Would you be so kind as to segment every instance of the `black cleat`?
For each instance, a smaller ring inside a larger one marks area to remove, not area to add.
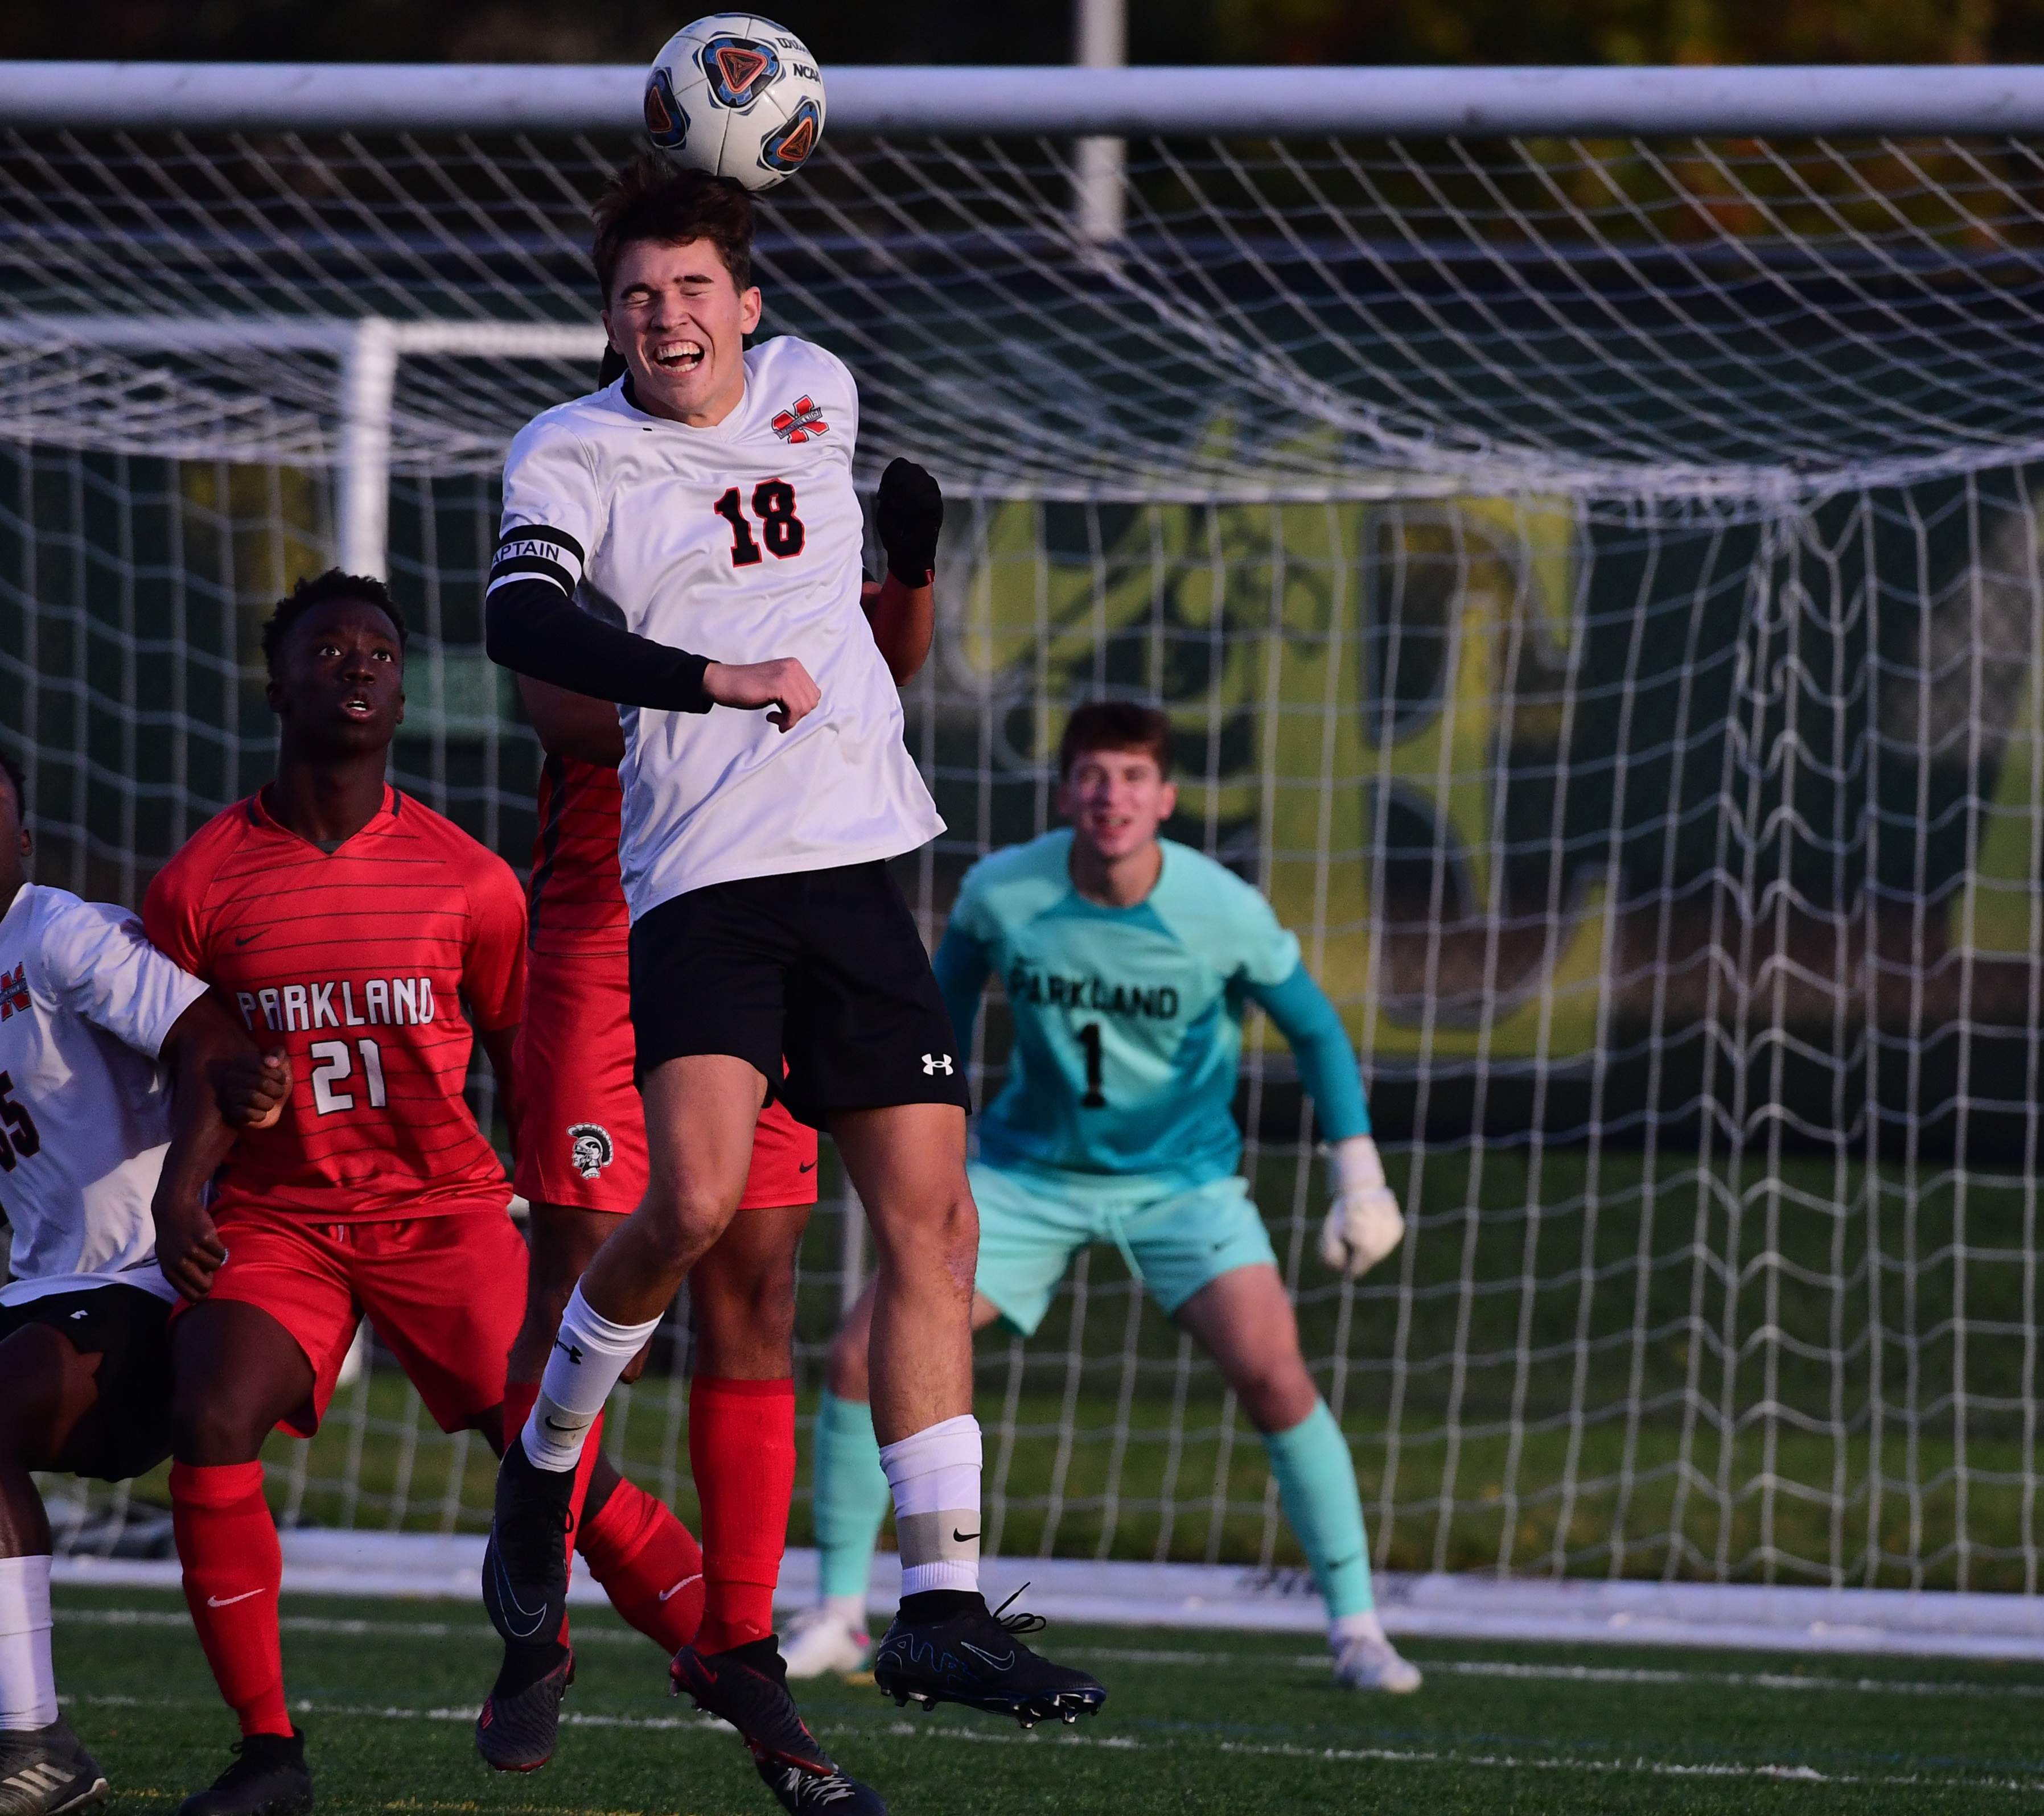
[[[36,1730],[0,1731],[0,1816],[57,1816],[102,1802],[109,1794],[108,1783],[98,1765],[61,1718]]]
[[[304,1733],[294,1728],[290,1736],[249,1735],[232,1746],[236,1760],[208,1788],[182,1800],[176,1816],[305,1816],[313,1806],[312,1781],[305,1763]]]
[[[1018,1635],[1039,1631],[1048,1623],[1039,1615],[1005,1614],[1014,1595],[991,1613],[977,1593],[938,1591],[947,1601],[932,1607],[920,1596],[905,1597],[900,1613],[874,1651],[873,1669],[876,1684],[901,1706],[913,1698],[928,1709],[949,1701],[1016,1718],[1025,1730],[1055,1717],[1069,1725],[1100,1710],[1107,1691],[1090,1674],[1048,1661],[1020,1643]]]
[[[494,1516],[481,1574],[483,1601],[493,1625],[508,1646],[540,1643],[558,1638],[566,1618],[569,1536],[574,1523],[571,1507],[575,1472],[542,1470],[528,1461],[521,1438],[515,1438],[505,1448],[496,1480]]]
[[[875,1791],[840,1772],[822,1776],[755,1757],[755,1769],[790,1816],[807,1816],[807,1813],[827,1812],[828,1816],[886,1816],[886,1806]]]
[[[670,1670],[673,1694],[688,1693],[701,1710],[731,1724],[738,1732],[763,1769],[770,1765],[793,1767],[806,1775],[823,1778],[840,1776],[836,1764],[804,1723],[786,1686],[786,1673],[775,1636],[771,1636],[711,1654],[685,1646],[676,1654]]]
[[[529,1680],[521,1688],[506,1692],[502,1676],[487,1698],[474,1725],[476,1746],[482,1759],[495,1770],[509,1772],[532,1772],[548,1764],[556,1747],[561,1705],[575,1674],[572,1650],[561,1646],[559,1661],[542,1675]]]

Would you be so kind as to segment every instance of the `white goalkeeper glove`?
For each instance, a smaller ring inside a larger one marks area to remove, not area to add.
[[[1397,1197],[1389,1190],[1374,1140],[1366,1134],[1335,1142],[1330,1150],[1335,1196],[1323,1226],[1320,1251],[1325,1265],[1352,1279],[1359,1277],[1395,1248],[1404,1234],[1404,1222]]]

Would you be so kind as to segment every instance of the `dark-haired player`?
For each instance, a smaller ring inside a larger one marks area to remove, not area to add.
[[[498,1442],[506,1357],[524,1305],[525,1247],[508,1215],[509,1182],[462,1096],[473,1044],[479,1039],[506,1093],[524,981],[523,896],[509,867],[453,824],[387,785],[387,751],[403,716],[404,623],[380,582],[334,571],[300,585],[264,628],[269,701],[281,724],[275,779],[211,820],[161,871],[148,893],[144,923],[156,945],[231,1001],[269,1056],[262,1064],[279,1115],[241,1133],[209,1208],[192,1199],[157,1204],[158,1254],[166,1276],[190,1303],[174,1318],[171,1499],[186,1599],[216,1680],[242,1726],[236,1760],[211,1787],[185,1800],[184,1816],[279,1816],[311,1806],[303,1740],[286,1710],[277,1624],[281,1558],[257,1456],[273,1427],[316,1430],[359,1319],[366,1312],[444,1430],[476,1429]]]
[[[1112,701],[1074,711],[1062,740],[1060,804],[1070,826],[987,858],[967,873],[935,963],[963,1044],[989,972],[1002,981],[1016,1026],[1006,1088],[980,1117],[980,1155],[970,1175],[982,1219],[974,1320],[1034,1333],[1074,1251],[1093,1242],[1116,1245],[1162,1309],[1206,1347],[1265,1441],[1285,1507],[1327,1603],[1338,1682],[1350,1688],[1411,1691],[1420,1675],[1393,1649],[1375,1614],[1362,1507],[1349,1446],[1301,1357],[1296,1321],[1265,1227],[1239,1171],[1242,1141],[1231,1114],[1246,1007],[1260,1004],[1287,1038],[1333,1153],[1335,1196],[1322,1234],[1327,1265],[1358,1276],[1396,1244],[1404,1225],[1376,1153],[1354,1054],[1337,1013],[1301,962],[1299,946],[1257,890],[1200,853],[1158,836],[1175,807],[1167,717],[1155,708]],[[886,1500],[866,1401],[869,1299],[861,1299],[840,1336],[817,1422],[815,1506],[824,1599],[791,1630],[787,1656],[792,1675],[855,1668],[863,1661],[866,1572]]]
[[[220,1117],[210,1072],[254,1048],[205,987],[149,945],[132,913],[27,881],[22,774],[13,760],[0,756],[0,1193],[13,1231],[8,1280],[0,1289],[0,1810],[6,1816],[52,1816],[104,1799],[107,1781],[60,1714],[51,1658],[51,1533],[31,1470],[122,1480],[153,1468],[170,1450],[168,1319],[175,1296],[157,1266],[150,1209],[194,1204],[234,1137]]]
[[[955,1039],[915,923],[886,866],[941,829],[905,743],[899,696],[861,612],[863,514],[851,482],[857,390],[836,357],[789,336],[745,347],[762,306],[750,277],[751,201],[735,183],[643,163],[624,173],[600,202],[594,255],[609,336],[629,369],[615,388],[543,413],[513,440],[486,623],[491,655],[517,670],[624,707],[622,878],[631,912],[631,1006],[651,1161],[647,1198],[596,1254],[567,1309],[534,1413],[501,1465],[492,1545],[521,1607],[557,1602],[566,1584],[559,1535],[584,1434],[688,1269],[729,1224],[743,1188],[757,1111],[770,1091],[834,1138],[872,1224],[878,1254],[873,1365],[874,1417],[903,1537],[905,1599],[897,1627],[916,1644],[885,1687],[1040,1718],[1096,1708],[1105,1693],[1093,1678],[1039,1658],[989,1614],[978,1591],[980,1442],[971,1407],[970,1291],[977,1222],[964,1173],[966,1093]],[[717,1654],[679,1653],[675,1681],[744,1734],[757,1754],[819,1776],[833,1768],[793,1708],[771,1637]],[[942,506],[928,476],[901,462],[882,478],[878,519],[890,569],[924,613]]]

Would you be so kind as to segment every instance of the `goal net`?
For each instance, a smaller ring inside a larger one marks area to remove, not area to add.
[[[1281,1040],[1255,1027],[1238,1098],[1255,1193],[1297,1301],[1308,1360],[1352,1440],[1381,1566],[2034,1591],[2038,1586],[2038,1191],[2044,725],[2037,483],[2044,451],[2044,144],[1957,121],[1950,131],[1806,138],[1335,134],[889,137],[837,125],[808,171],[763,199],[763,332],[812,336],[846,357],[862,385],[861,483],[902,454],[936,470],[948,496],[935,656],[907,692],[909,735],[949,827],[902,870],[933,942],[967,864],[1054,824],[1052,753],[1069,709],[1102,695],[1162,700],[1176,724],[1183,806],[1173,830],[1266,889],[1356,1037],[1408,1238],[1354,1287],[1314,1258],[1324,1198],[1310,1114]],[[479,640],[503,448],[528,417],[594,382],[586,209],[630,132],[465,132],[42,125],[0,131],[0,744],[25,763],[41,880],[129,903],[182,839],[271,770],[256,631],[280,588],[335,561],[386,570],[417,630],[396,779],[522,867],[533,835],[534,742]],[[1106,1250],[1081,1257],[1037,1337],[980,1342],[989,1545],[1004,1553],[1295,1564],[1259,1442],[1206,1362]],[[478,1530],[488,1520],[488,1457],[437,1430],[375,1350],[312,1444],[277,1442],[271,1485],[290,1519],[407,1530]],[[606,1429],[623,1464],[688,1514],[686,1303]],[[832,1184],[803,1251],[798,1367],[805,1407],[863,1257],[856,1207]],[[71,1495],[75,1545],[130,1546],[148,1482]],[[975,1089],[996,1088],[1009,1035],[997,992],[975,1054]]]

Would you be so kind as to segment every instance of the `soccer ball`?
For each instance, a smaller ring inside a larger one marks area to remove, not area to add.
[[[773,186],[797,170],[814,150],[824,129],[824,90],[816,61],[799,39],[765,18],[743,13],[718,13],[699,20],[676,33],[658,53],[649,71],[644,98],[647,129],[653,145],[681,164],[725,176],[755,191]]]

